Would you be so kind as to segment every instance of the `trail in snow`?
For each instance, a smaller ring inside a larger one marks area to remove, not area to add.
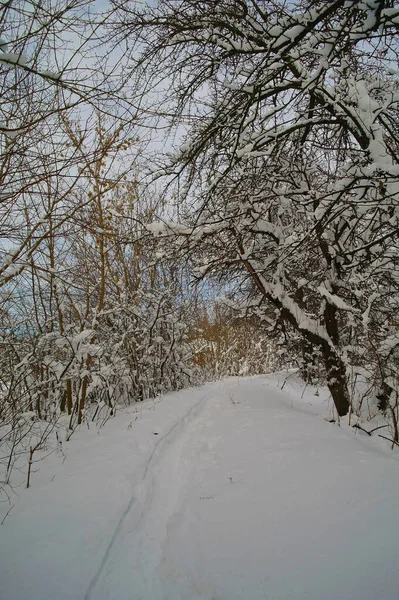
[[[82,431],[69,447],[67,460],[62,466],[55,460],[43,463],[41,473],[34,473],[34,488],[23,493],[12,515],[0,530],[0,600],[243,600],[391,600],[399,598],[397,504],[399,497],[399,461],[380,441],[349,428],[328,423],[319,417],[327,412],[326,396],[315,397],[312,388],[303,394],[295,380],[280,391],[276,377],[247,379],[232,379],[166,396],[161,403],[143,403],[121,415],[98,433]]]
[[[171,437],[179,432],[182,427],[186,426],[190,418],[195,418],[197,412],[201,407],[206,397],[201,397],[199,401],[192,407],[163,435],[158,439],[146,463],[142,477],[138,487],[134,491],[116,527],[107,547],[103,558],[90,584],[84,597],[84,600],[90,600],[92,593],[96,586],[110,558],[116,542],[121,535],[124,523],[128,516],[130,516],[133,506],[137,505],[137,496],[141,494],[141,514],[136,517],[135,521],[138,527],[140,521],[144,519],[148,510],[148,503],[152,500],[148,497],[143,496],[143,488],[145,487],[148,476],[152,466],[159,454],[170,441]]]

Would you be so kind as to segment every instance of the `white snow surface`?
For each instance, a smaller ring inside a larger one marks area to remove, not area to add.
[[[80,429],[65,446],[66,461],[59,452],[36,464],[29,491],[19,488],[15,506],[0,528],[0,599],[5,600],[377,600],[391,600],[399,597],[399,557],[398,528],[399,466],[397,454],[391,452],[385,442],[342,424],[327,423],[322,417],[328,413],[327,394],[314,395],[314,388],[306,388],[304,395],[297,381],[288,382],[281,391],[283,376],[276,375],[253,378],[233,378],[137,404],[119,413],[103,428]],[[5,502],[0,508],[4,515],[9,507]]]

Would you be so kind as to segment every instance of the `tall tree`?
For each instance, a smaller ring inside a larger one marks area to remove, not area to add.
[[[251,281],[249,303],[269,317],[272,305],[276,326],[297,332],[308,347],[321,353],[331,394],[339,415],[346,415],[350,406],[348,368],[362,364],[372,345],[379,355],[384,336],[398,343],[391,315],[398,305],[399,163],[399,132],[398,51],[399,3],[385,0],[323,2],[306,0],[295,2],[260,0],[183,0],[179,2],[160,1],[156,7],[119,5],[119,33],[142,51],[132,75],[151,82],[154,88],[163,91],[160,113],[166,119],[173,114],[171,125],[185,126],[187,137],[159,173],[179,183],[180,199],[194,206],[183,223],[153,227],[156,235],[179,235],[185,242],[185,248],[197,257],[202,274],[219,271]],[[379,385],[384,377],[383,370],[379,369]]]

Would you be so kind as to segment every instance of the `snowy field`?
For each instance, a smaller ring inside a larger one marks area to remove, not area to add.
[[[399,453],[392,453],[387,442],[342,425],[329,423],[323,418],[329,411],[325,395],[315,396],[313,389],[302,390],[294,380],[283,386],[278,376],[241,379],[235,378],[172,394],[121,410],[103,429],[80,429],[65,448],[66,460],[60,452],[35,465],[31,490],[20,489],[13,509],[0,528],[0,600],[398,600],[399,596]],[[0,521],[10,506],[0,504]]]

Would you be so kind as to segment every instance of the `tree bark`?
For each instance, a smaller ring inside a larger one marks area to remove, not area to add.
[[[339,332],[336,307],[326,301],[324,313],[325,329],[334,346],[329,343],[326,338],[308,329],[301,328],[296,315],[290,310],[282,304],[281,300],[275,297],[269,292],[265,288],[264,284],[256,271],[249,261],[242,261],[258,289],[273,305],[279,308],[281,318],[292,325],[294,329],[301,334],[306,342],[313,346],[321,348],[323,360],[327,375],[327,385],[339,416],[344,416],[349,412],[350,402],[350,397],[347,384],[346,369],[344,363],[335,349],[339,347]]]
[[[350,400],[347,382],[345,363],[332,351],[330,347],[326,344],[322,349],[323,357],[327,374],[327,385],[330,392],[339,416],[344,416],[348,413],[350,406]]]

